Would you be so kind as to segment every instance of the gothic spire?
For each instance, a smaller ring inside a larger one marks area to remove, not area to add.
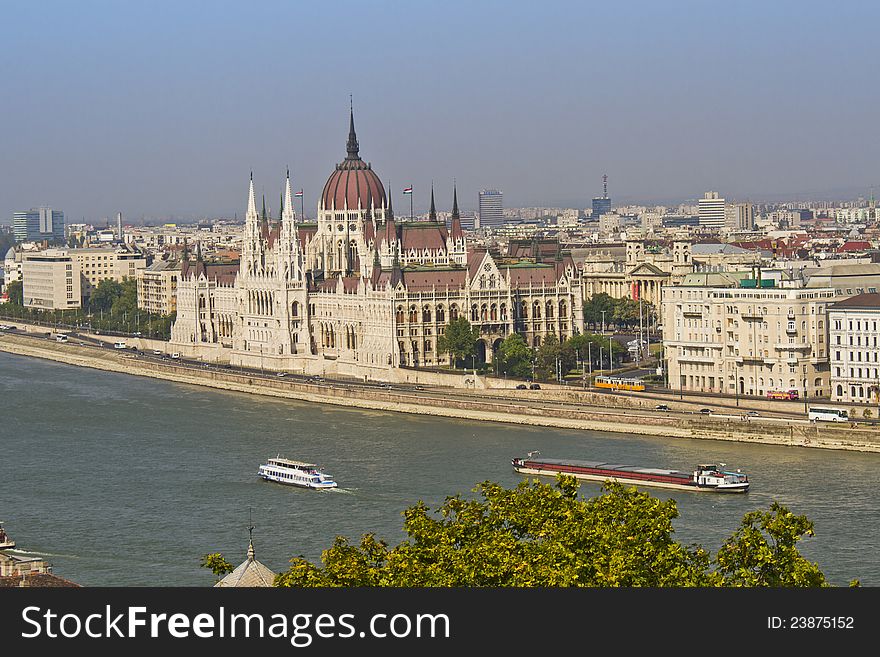
[[[250,176],[248,199],[248,205],[246,219],[256,218],[257,214],[255,200],[255,196],[253,179],[253,175],[252,170]]]
[[[431,188],[431,200],[429,214],[429,221],[436,222],[437,218],[435,204],[433,183],[432,181]]]
[[[261,216],[264,221],[268,220],[267,219],[267,214],[266,205],[265,194],[263,194],[262,197],[262,212]]]
[[[351,101],[350,114],[350,129],[347,144],[347,159],[359,159],[359,146],[356,135],[353,114],[353,101]]]
[[[386,218],[385,216],[386,221],[389,219],[393,219],[392,194],[392,186],[389,180],[388,195],[387,193],[388,204]]]
[[[454,196],[452,212],[452,216],[453,220],[460,218],[458,205],[457,198],[457,186],[454,181]]]
[[[290,176],[288,167],[285,186],[283,206],[282,221],[288,220],[293,222],[294,218],[294,212],[292,198]]]

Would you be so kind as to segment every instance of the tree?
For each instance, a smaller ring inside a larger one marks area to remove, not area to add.
[[[614,306],[612,316],[614,321],[617,325],[630,326],[638,323],[639,319],[639,302],[628,298],[614,299]]]
[[[131,278],[125,278],[119,286],[119,296],[113,301],[111,309],[112,313],[118,317],[122,317],[127,314],[129,318],[133,318],[137,310],[137,289],[136,280]]]
[[[233,572],[234,568],[223,556],[221,553],[212,553],[204,556],[201,561],[201,567],[208,568],[218,577]]]
[[[818,587],[827,585],[823,574],[817,565],[806,560],[797,550],[796,543],[804,536],[814,536],[813,523],[804,516],[795,515],[782,504],[774,502],[769,512],[757,511],[747,513],[735,534],[723,544],[716,557],[719,572],[726,586],[775,587]]]
[[[584,319],[586,323],[595,327],[599,325],[603,322],[603,316],[602,311],[605,311],[604,320],[607,324],[613,320],[614,300],[607,293],[597,293],[584,303]]]
[[[99,282],[92,293],[90,299],[90,308],[94,311],[110,311],[114,302],[122,295],[122,287],[120,283],[112,279],[104,279]]]
[[[23,285],[21,280],[17,280],[15,281],[11,281],[6,287],[9,303],[14,305],[21,306],[23,305]]]
[[[448,354],[455,364],[462,362],[476,353],[476,342],[479,336],[478,330],[472,327],[469,321],[463,317],[458,317],[447,324],[443,335],[438,338],[437,345],[440,351]]]
[[[534,352],[526,343],[524,338],[516,333],[512,333],[503,340],[495,356],[501,372],[508,375],[519,378],[526,378],[530,376],[532,371],[532,361],[534,357]]]
[[[647,493],[607,481],[602,494],[590,499],[579,499],[577,479],[560,474],[554,485],[525,480],[512,490],[486,480],[474,489],[478,499],[450,496],[434,514],[422,501],[404,511],[404,529],[408,538],[393,548],[371,534],[365,534],[358,546],[339,536],[322,554],[320,566],[299,557],[292,559],[289,569],[277,577],[275,586],[296,587],[550,587],[573,586],[605,587],[780,586],[823,586],[824,576],[798,554],[793,542],[803,533],[805,517],[794,516],[776,504],[768,514],[746,514],[742,527],[752,527],[756,519],[769,518],[772,534],[784,544],[784,550],[769,551],[738,532],[724,545],[715,570],[709,554],[699,545],[684,546],[673,540],[672,521],[679,516],[674,499],[660,500]],[[741,562],[760,563],[774,578],[734,577],[741,570],[727,559],[734,553],[742,557]]]

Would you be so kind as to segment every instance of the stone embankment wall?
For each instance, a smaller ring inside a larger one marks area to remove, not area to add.
[[[586,408],[580,394],[596,395],[598,393],[580,393],[570,401],[557,400],[560,391],[525,391],[532,400],[560,402],[549,405],[531,405],[525,400],[500,399],[495,391],[451,391],[446,396],[440,390],[422,394],[413,392],[353,387],[309,384],[289,379],[261,377],[251,374],[139,359],[128,353],[112,352],[97,348],[37,341],[27,336],[0,335],[0,351],[49,359],[74,365],[211,387],[219,389],[378,411],[392,411],[469,420],[484,420],[517,424],[647,435],[674,438],[694,438],[876,452],[880,452],[880,429],[862,426],[854,428],[830,424],[796,424],[705,417],[658,414],[622,416],[618,408]],[[643,400],[621,397],[614,401],[636,408]],[[607,402],[607,396],[599,395],[599,401]]]

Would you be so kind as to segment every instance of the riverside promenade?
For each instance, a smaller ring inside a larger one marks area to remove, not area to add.
[[[695,404],[682,404],[671,412],[660,412],[653,409],[656,399],[548,387],[544,390],[474,389],[412,385],[394,385],[348,380],[317,381],[292,375],[284,376],[256,371],[238,371],[218,366],[153,357],[146,353],[81,344],[75,339],[63,344],[48,338],[44,328],[41,334],[0,333],[0,352],[46,359],[77,366],[209,387],[223,390],[363,409],[525,425],[643,435],[672,439],[679,438],[704,439],[880,453],[880,426],[860,424],[811,423],[801,419],[777,417],[746,417],[736,412],[722,410],[707,417],[691,409]],[[712,403],[707,397],[702,404]]]

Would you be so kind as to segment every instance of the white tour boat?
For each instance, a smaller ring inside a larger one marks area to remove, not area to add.
[[[337,487],[337,483],[316,464],[286,459],[279,457],[268,459],[267,464],[260,465],[258,474],[263,480],[317,490],[328,489]]]

